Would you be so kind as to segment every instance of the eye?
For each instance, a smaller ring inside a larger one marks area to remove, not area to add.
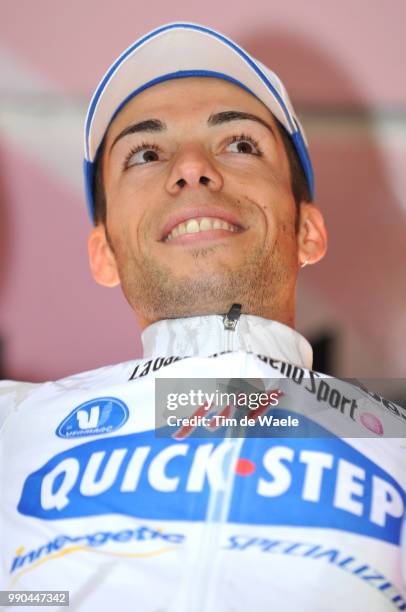
[[[124,169],[137,165],[142,165],[158,161],[160,160],[159,153],[159,147],[153,144],[142,143],[131,150],[126,157],[124,164]]]
[[[233,153],[254,155],[259,156],[263,155],[262,154],[257,143],[252,137],[242,134],[231,137],[232,138],[227,145],[227,150]]]

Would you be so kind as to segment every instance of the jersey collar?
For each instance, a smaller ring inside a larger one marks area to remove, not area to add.
[[[208,315],[177,319],[161,320],[147,327],[141,335],[145,358],[164,356],[191,356],[195,355],[207,356],[229,350],[251,352],[291,363],[308,369],[312,368],[312,349],[310,343],[300,334],[284,324],[252,315],[241,315],[234,331],[226,331],[224,325],[224,317],[220,315]]]

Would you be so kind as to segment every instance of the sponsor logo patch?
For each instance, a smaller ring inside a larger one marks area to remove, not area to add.
[[[84,437],[110,433],[119,429],[125,424],[129,416],[128,408],[122,400],[112,397],[101,397],[84,402],[72,411],[62,422],[58,427],[56,431],[57,436],[63,438],[71,438]]]
[[[103,553],[113,557],[140,558],[158,556],[172,551],[182,544],[185,538],[184,534],[169,532],[161,527],[156,529],[144,525],[136,526],[132,525],[127,528],[116,530],[92,531],[75,535],[61,534],[35,548],[27,550],[25,546],[18,547],[10,568],[10,574],[14,574],[10,586],[13,586],[21,574],[34,569],[47,562],[52,562],[62,557],[84,551],[95,552],[102,547]]]

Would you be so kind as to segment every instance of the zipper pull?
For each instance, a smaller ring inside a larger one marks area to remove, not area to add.
[[[224,329],[230,331],[234,331],[235,329],[241,314],[241,308],[242,308],[241,304],[233,304],[228,312],[223,318]]]

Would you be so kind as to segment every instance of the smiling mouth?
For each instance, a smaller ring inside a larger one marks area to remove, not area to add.
[[[241,227],[234,225],[222,219],[214,217],[199,217],[189,219],[176,225],[165,238],[164,241],[167,242],[179,237],[194,234],[200,234],[206,232],[211,232],[211,236],[214,230],[221,230],[221,235],[224,236],[225,232],[232,233],[239,233],[243,230]]]

